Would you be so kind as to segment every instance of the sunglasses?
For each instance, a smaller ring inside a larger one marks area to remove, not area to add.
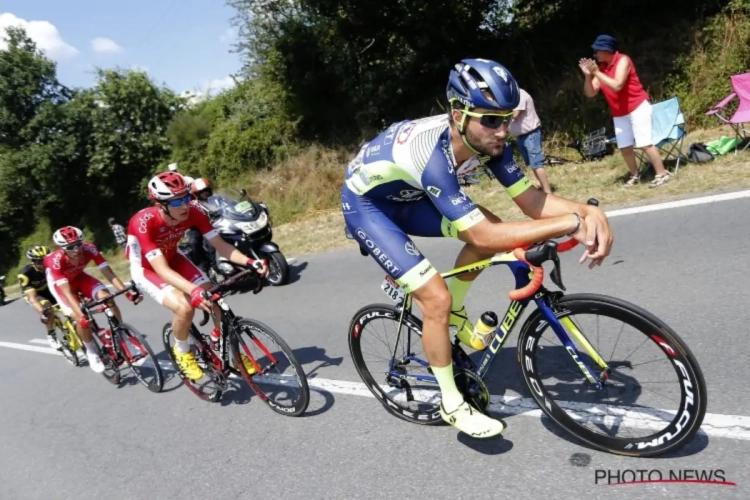
[[[189,203],[191,199],[191,195],[186,195],[186,196],[168,201],[166,204],[167,205],[171,207],[179,207],[181,206]]]
[[[63,247],[64,250],[69,251],[73,251],[78,249],[82,247],[83,246],[83,242],[78,242]]]
[[[493,113],[486,113],[484,114],[467,111],[463,111],[466,115],[480,119],[480,124],[486,128],[495,129],[499,128],[501,125],[512,122],[513,111],[505,114]]]

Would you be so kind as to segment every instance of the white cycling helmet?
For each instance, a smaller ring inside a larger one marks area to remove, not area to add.
[[[53,234],[53,242],[59,247],[65,247],[83,241],[83,232],[78,228],[71,226],[67,226],[59,229]]]
[[[151,179],[148,184],[149,197],[155,201],[167,201],[178,197],[187,195],[189,192],[189,186],[182,175],[175,172],[162,172]]]

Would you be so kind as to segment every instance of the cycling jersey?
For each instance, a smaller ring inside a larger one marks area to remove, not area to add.
[[[108,266],[107,262],[94,244],[84,242],[82,249],[82,256],[79,262],[73,262],[68,256],[63,249],[56,250],[45,257],[44,262],[48,274],[54,284],[60,284],[75,281],[84,274],[84,270],[92,260],[100,269]]]
[[[353,236],[376,260],[382,268],[408,292],[413,291],[438,273],[419,251],[408,235],[434,237],[446,236],[455,237],[484,219],[482,212],[459,185],[457,171],[469,162],[476,163],[476,157],[469,158],[462,166],[458,166],[452,150],[448,115],[440,115],[395,123],[371,141],[363,145],[355,159],[348,166],[341,197],[342,209],[347,226]],[[485,163],[512,199],[533,186],[514,159],[512,149],[505,147],[501,156],[490,159]]]
[[[219,234],[211,225],[208,216],[192,202],[189,205],[188,219],[173,226],[167,225],[160,213],[159,207],[149,207],[138,212],[130,220],[128,230],[128,247],[125,253],[130,262],[131,276],[141,291],[145,292],[161,305],[174,288],[154,271],[150,261],[161,255],[165,257],[171,269],[196,286],[210,281],[204,273],[184,256],[178,249],[178,243],[190,228],[195,227],[208,240]]]
[[[169,263],[177,255],[179,242],[185,233],[190,227],[195,226],[206,239],[211,239],[218,234],[205,214],[191,203],[187,220],[171,226],[162,218],[159,207],[154,206],[143,209],[135,214],[130,220],[128,226],[128,247],[126,254],[132,266],[138,264],[143,268],[153,271],[150,261],[162,254]]]
[[[32,290],[38,292],[47,291],[48,289],[44,268],[40,269],[36,269],[33,265],[28,264],[18,272],[17,277],[20,289],[24,294]]]

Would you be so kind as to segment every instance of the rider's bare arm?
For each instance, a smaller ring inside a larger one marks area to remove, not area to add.
[[[170,267],[163,255],[160,254],[149,261],[155,272],[165,281],[177,289],[189,295],[196,286],[191,282],[184,278]]]
[[[71,309],[73,314],[73,317],[78,323],[83,316],[83,313],[79,305],[79,301],[77,296],[73,292],[68,281],[64,280],[65,281],[59,281],[55,284],[59,287],[58,288],[62,294],[65,298]]]
[[[209,242],[221,256],[227,259],[231,262],[238,265],[247,265],[249,257],[245,255],[230,244],[224,241],[220,236],[216,235],[208,239]]]
[[[538,189],[529,189],[512,199],[525,215],[533,219],[545,219],[570,214],[575,212],[584,217],[595,211],[602,211],[597,207],[592,206],[562,198],[553,194],[547,194]]]
[[[114,273],[109,265],[99,268],[102,273],[117,290],[122,290],[126,287],[121,280]]]
[[[41,314],[43,312],[43,308],[39,300],[35,289],[30,289],[25,292],[29,302],[35,309],[35,310]]]
[[[495,223],[486,218],[468,229],[459,233],[460,239],[471,244],[486,253],[496,253],[510,251],[517,247],[537,243],[547,239],[565,236],[575,231],[578,226],[578,217],[569,212],[566,216],[554,217],[539,221],[502,222]]]

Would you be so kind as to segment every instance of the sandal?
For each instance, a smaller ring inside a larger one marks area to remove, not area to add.
[[[637,176],[631,176],[629,180],[624,184],[627,186],[632,186],[638,183],[639,181],[639,176],[635,175]]]
[[[664,184],[669,181],[670,177],[670,176],[669,172],[664,172],[666,173],[658,177],[658,175],[654,177],[654,178],[649,185],[650,188],[652,188],[660,186]]]

